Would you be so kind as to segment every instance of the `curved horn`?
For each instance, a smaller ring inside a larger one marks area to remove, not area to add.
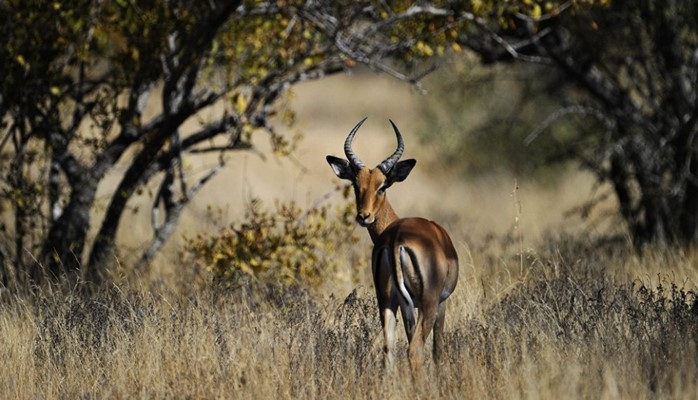
[[[364,165],[360,159],[356,155],[351,148],[351,145],[354,137],[358,130],[368,117],[365,117],[361,120],[360,120],[350,132],[345,141],[344,147],[344,151],[347,158],[351,165],[356,169],[360,169],[364,167]]]
[[[394,166],[403,154],[404,148],[404,143],[401,135],[396,125],[395,125],[391,119],[390,122],[395,132],[397,140],[397,148],[395,152],[388,158],[381,163],[378,167],[383,174],[387,174]]]

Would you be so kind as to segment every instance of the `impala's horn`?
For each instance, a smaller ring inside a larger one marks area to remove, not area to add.
[[[353,151],[351,147],[354,137],[358,130],[368,117],[364,117],[363,119],[359,121],[356,125],[350,132],[345,141],[344,147],[344,151],[347,158],[350,163],[355,170],[358,170],[364,167],[363,163]]]
[[[395,125],[391,119],[390,122],[395,132],[397,140],[397,148],[395,152],[388,158],[378,165],[378,167],[383,174],[387,174],[394,166],[403,154],[404,148],[404,143],[401,135],[396,125]]]

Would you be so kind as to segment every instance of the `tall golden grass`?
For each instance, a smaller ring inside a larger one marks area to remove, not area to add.
[[[408,367],[404,332],[399,333],[396,373],[391,378],[383,374],[381,359],[382,336],[371,285],[361,285],[342,297],[297,291],[261,302],[241,289],[231,292],[210,287],[184,292],[154,281],[146,287],[115,284],[90,295],[67,283],[38,291],[33,297],[4,299],[0,311],[0,392],[4,398],[255,398],[362,399],[410,397],[425,398],[695,398],[698,394],[698,303],[695,298],[696,254],[655,251],[636,257],[623,243],[601,245],[590,240],[560,238],[535,251],[474,254],[461,244],[462,271],[460,285],[448,305],[445,361],[437,368],[428,361],[422,375],[413,379]]]

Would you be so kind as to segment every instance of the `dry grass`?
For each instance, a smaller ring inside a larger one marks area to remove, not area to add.
[[[251,302],[244,292],[229,293],[207,288],[185,295],[157,285],[139,289],[113,286],[89,297],[68,286],[45,290],[33,298],[8,300],[0,307],[0,392],[7,398],[254,398],[361,399],[411,397],[432,398],[694,398],[698,393],[698,303],[695,298],[695,255],[663,255],[656,253],[630,260],[586,243],[560,241],[547,252],[478,257],[470,261],[465,254],[460,285],[449,305],[446,332],[448,355],[438,374],[434,366],[427,362],[423,379],[413,380],[408,371],[404,334],[400,332],[396,379],[385,379],[381,372],[381,334],[370,286],[363,286],[342,297],[324,297],[295,291],[280,301]],[[627,279],[637,267],[646,271],[647,280]],[[656,270],[686,272],[680,280],[673,274],[649,275]]]

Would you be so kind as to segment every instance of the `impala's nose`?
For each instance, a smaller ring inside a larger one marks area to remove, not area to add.
[[[375,220],[370,212],[364,212],[362,211],[357,214],[356,221],[363,227],[367,227],[372,224]]]

